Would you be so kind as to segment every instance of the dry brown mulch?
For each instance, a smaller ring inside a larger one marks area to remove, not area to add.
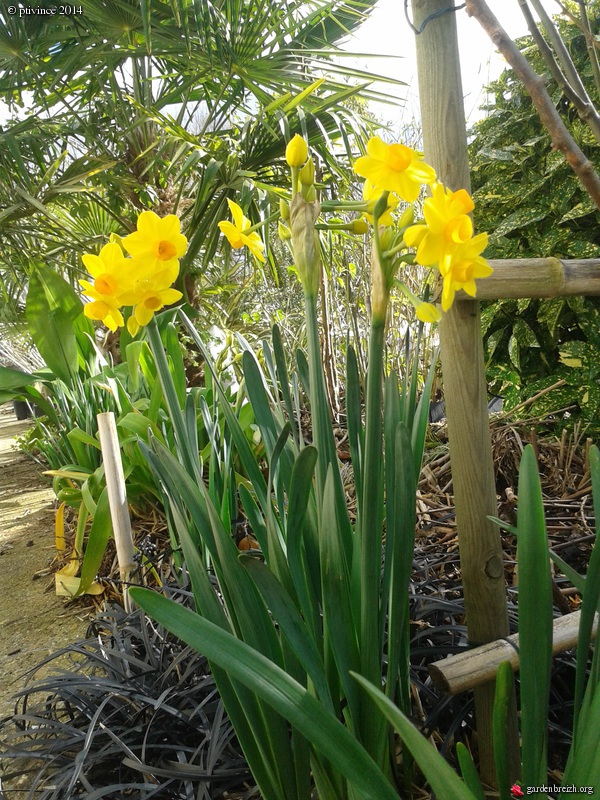
[[[507,421],[504,415],[491,422],[491,437],[498,505],[498,517],[512,525],[516,524],[519,464],[524,449],[529,443],[534,447],[539,467],[549,543],[551,548],[580,573],[584,572],[595,537],[594,518],[589,462],[589,453],[592,440],[581,426],[575,425],[571,431],[563,430],[560,437],[546,431],[543,424],[527,420]],[[418,519],[415,557],[436,552],[445,554],[449,580],[460,582],[460,576],[448,562],[458,568],[458,538],[449,451],[445,423],[433,427],[438,444],[426,451],[417,500]],[[505,559],[505,568],[509,585],[516,583],[516,540],[509,532],[501,531]],[[575,609],[579,600],[573,587],[566,586],[559,591],[563,599],[555,595],[555,600],[564,614]],[[447,558],[455,552],[456,559]]]

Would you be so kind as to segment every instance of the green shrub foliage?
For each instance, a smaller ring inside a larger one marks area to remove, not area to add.
[[[561,154],[553,150],[549,134],[544,129],[528,94],[512,70],[508,69],[488,87],[490,98],[484,119],[476,123],[470,147],[476,228],[490,231],[490,243],[485,256],[500,259],[543,257],[574,259],[600,258],[600,233],[598,211]],[[546,300],[501,300],[484,304],[483,319],[488,375],[492,391],[503,395],[508,408],[563,379],[566,383],[544,396],[531,407],[538,414],[571,406],[572,417],[597,422],[600,394],[597,352],[600,341],[600,302],[597,298],[563,297]],[[531,37],[525,37],[516,42],[535,70],[546,77],[551,98],[578,144],[594,164],[600,164],[600,145],[556,84]],[[578,27],[564,17],[555,18],[558,28],[593,102],[599,104],[584,36]],[[591,2],[587,10],[593,32],[600,30],[600,2]]]

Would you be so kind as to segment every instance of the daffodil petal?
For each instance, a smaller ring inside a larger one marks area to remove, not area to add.
[[[243,213],[241,207],[233,201],[231,199],[227,198],[228,205],[233,218],[235,228],[239,231],[243,231],[245,227],[248,227],[246,218]]]
[[[240,230],[232,223],[228,221],[221,221],[217,223],[219,228],[230,244],[234,249],[238,249],[244,246],[244,244]]]
[[[144,302],[139,302],[135,307],[134,312],[135,318],[138,324],[142,327],[148,324],[153,317],[155,312],[155,310],[146,306]]]

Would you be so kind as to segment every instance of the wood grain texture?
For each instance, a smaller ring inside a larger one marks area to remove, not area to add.
[[[461,564],[469,641],[473,644],[482,644],[509,635],[502,548],[498,529],[486,517],[496,514],[496,497],[487,406],[487,392],[478,301],[464,300],[454,303],[439,324],[443,378]],[[425,156],[425,160],[434,167],[440,180],[453,190],[470,187],[466,132],[455,15],[453,0],[412,0],[413,22],[418,29],[429,15],[440,14],[428,22],[421,34],[416,37],[418,76]],[[496,781],[492,739],[493,684],[483,684],[474,692],[479,746],[480,775],[484,781],[494,786]],[[515,705],[511,715],[512,738],[518,742]]]
[[[564,260],[553,258],[534,258],[530,259],[488,260],[494,271],[490,276],[476,281],[478,300],[491,300],[507,298],[551,298],[561,296],[588,295],[600,295],[600,259]],[[465,300],[469,297],[462,290],[455,295],[459,299]]]
[[[519,669],[519,634],[513,634],[505,639],[501,639],[444,659],[429,666],[429,673],[437,686],[447,693],[454,694],[466,691],[494,679],[499,666],[504,661],[509,661],[513,670]],[[553,625],[553,640],[552,651],[554,655],[575,647],[577,643],[581,612],[579,610],[555,619]],[[596,617],[591,638],[596,638],[598,626],[598,617]]]

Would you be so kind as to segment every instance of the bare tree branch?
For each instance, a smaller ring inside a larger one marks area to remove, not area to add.
[[[551,47],[547,43],[540,31],[531,13],[527,0],[518,0],[530,32],[558,85],[575,108],[580,118],[588,125],[597,141],[600,143],[600,117],[583,83],[558,31],[550,19],[541,8],[536,0],[532,0],[532,4],[538,13],[554,49],[558,53],[561,64],[568,66],[567,76],[563,73]]]
[[[569,82],[576,92],[584,98],[586,91],[578,72],[575,66],[555,24],[544,8],[539,0],[529,0],[539,17],[543,28]],[[522,0],[519,1],[522,6]]]
[[[574,15],[569,8],[564,5],[560,0],[553,0],[559,7],[562,13],[567,17],[579,28],[586,38],[586,41],[589,46],[600,49],[600,41],[596,40],[589,28],[589,23],[587,29],[579,18]],[[585,4],[585,0],[579,0],[579,2]]]
[[[600,210],[600,179],[592,164],[579,147],[572,137],[554,106],[545,86],[543,78],[535,72],[502,27],[484,0],[466,0],[466,9],[469,16],[474,16],[522,82],[530,95],[542,122],[550,135],[553,148],[561,152],[596,205]]]
[[[593,74],[597,92],[600,94],[600,65],[598,59],[598,54],[595,45],[598,45],[597,40],[593,37],[590,26],[586,7],[585,0],[579,0],[581,22],[586,39],[586,45],[592,66]]]

